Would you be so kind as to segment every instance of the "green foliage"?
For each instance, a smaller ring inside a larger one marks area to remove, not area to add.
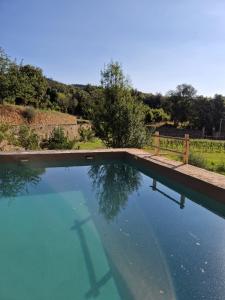
[[[7,133],[8,129],[9,131],[10,126],[7,124],[2,124],[4,123],[0,124],[0,132],[4,133],[3,134]]]
[[[33,121],[35,117],[36,113],[35,109],[33,107],[29,106],[28,108],[27,106],[23,112],[23,116],[29,123]]]
[[[197,152],[212,153],[212,152],[217,153],[225,153],[225,141],[210,140],[202,139],[191,139],[190,142],[190,148],[193,152]],[[176,140],[168,138],[164,138],[160,139],[160,146],[163,148],[169,148],[169,149],[182,151],[183,147],[183,141],[181,140]]]
[[[169,121],[170,119],[170,117],[162,108],[158,109],[159,108],[152,109],[148,107],[147,108],[146,110],[145,121],[147,124],[152,123],[156,123],[165,121]]]
[[[18,142],[18,145],[26,149],[27,150],[34,150],[39,148],[39,140],[38,136],[35,132],[34,129],[32,129],[25,125],[21,125],[18,134],[18,140],[16,143]]]
[[[178,124],[178,122],[184,122],[188,120],[189,119],[189,115],[191,112],[191,104],[194,99],[195,99],[197,91],[190,85],[184,84],[180,85],[178,85],[175,91],[170,91],[168,94],[170,102],[170,111],[172,119],[173,120]]]
[[[9,103],[28,106],[30,105],[36,108],[51,109],[85,117],[97,118],[102,123],[95,127],[108,145],[113,145],[112,141],[115,129],[105,137],[102,133],[104,124],[110,120],[106,117],[106,112],[111,113],[115,116],[115,121],[118,122],[119,113],[116,113],[116,109],[122,109],[128,119],[128,126],[130,121],[126,114],[124,106],[119,104],[127,101],[130,105],[129,110],[135,110],[135,105],[144,104],[140,111],[145,110],[145,122],[148,123],[165,121],[169,120],[174,121],[177,127],[181,123],[194,129],[200,129],[205,128],[206,135],[212,135],[214,131],[219,131],[222,119],[225,125],[225,98],[221,95],[217,95],[210,97],[197,96],[196,91],[191,85],[185,84],[178,85],[176,89],[169,92],[166,96],[159,94],[143,93],[131,88],[127,79],[124,75],[121,66],[117,63],[110,63],[101,73],[101,87],[89,85],[68,85],[46,78],[43,74],[41,69],[30,65],[18,64],[9,58],[2,48],[0,48],[0,104]],[[125,137],[121,144],[130,144]],[[143,129],[140,135],[144,137]],[[106,127],[103,131],[109,131]],[[132,100],[135,103],[131,105]]]
[[[206,168],[207,166],[207,162],[202,155],[197,153],[191,152],[189,158],[189,164],[202,168]]]
[[[219,162],[215,167],[215,169],[217,172],[225,174],[225,162],[223,161]]]
[[[96,133],[108,147],[141,147],[147,142],[147,131],[145,125],[145,109],[144,105],[138,102],[132,97],[130,88],[119,64],[111,62],[101,73],[102,77],[101,82],[104,89],[104,98],[98,110],[92,108],[90,116],[93,123],[94,129]]]
[[[194,150],[196,150],[208,153],[209,152],[216,152],[220,153],[225,152],[225,141],[206,140],[205,140],[191,140],[191,148]]]
[[[146,106],[145,109],[145,122],[146,124],[150,124],[154,122],[154,118],[153,114],[152,109]]]
[[[0,142],[4,141],[4,140],[10,143],[11,144],[13,144],[15,140],[15,139],[11,132],[11,127],[7,124],[0,124]]]
[[[80,141],[82,142],[86,142],[93,141],[93,140],[95,136],[94,132],[93,132],[92,128],[86,128],[85,126],[81,126],[79,129]]]
[[[25,105],[32,105],[35,107],[39,107],[41,103],[44,99],[45,93],[46,93],[47,85],[46,79],[44,77],[41,69],[30,65],[19,65],[18,68],[19,75],[18,76],[18,88],[16,96],[16,99],[22,99]]]
[[[57,127],[55,128],[54,128],[49,138],[48,139],[43,141],[41,145],[42,148],[55,149],[71,149],[73,148],[75,144],[75,140],[71,141],[69,140],[67,136],[66,137],[62,127]]]
[[[3,132],[0,131],[0,144],[4,139],[5,137]]]

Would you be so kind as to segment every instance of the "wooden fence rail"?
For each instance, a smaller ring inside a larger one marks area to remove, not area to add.
[[[158,131],[153,134],[152,137],[154,137],[154,144],[152,145],[155,149],[155,155],[160,155],[160,150],[163,150],[175,153],[180,154],[183,156],[183,162],[184,164],[188,164],[190,148],[190,143],[189,134],[185,134],[184,138],[160,135]],[[181,152],[182,151],[173,150],[168,148],[164,148],[160,146],[160,139],[162,138],[167,139],[178,140],[182,140],[183,142],[183,151]]]

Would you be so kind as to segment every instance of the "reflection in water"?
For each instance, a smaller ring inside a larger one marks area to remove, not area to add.
[[[7,164],[0,166],[0,198],[3,197],[14,197],[24,192],[28,193],[28,184],[32,184],[36,185],[40,180],[40,176],[45,172],[45,168],[33,168],[30,166],[26,164],[16,165],[17,164],[9,165],[5,165]]]
[[[96,193],[99,203],[99,211],[104,215],[106,219],[111,220],[118,214],[121,208],[124,208],[129,196],[132,192],[137,191],[141,183],[141,174],[137,170],[130,166],[125,164],[120,164],[112,163],[114,164],[99,165],[95,165],[91,166],[88,173],[91,179],[92,179],[93,187],[96,191]]]
[[[180,201],[177,200],[172,197],[163,191],[157,188],[157,182],[154,178],[153,180],[153,182],[152,187],[151,185],[153,191],[157,191],[158,192],[164,196],[180,206],[180,209],[183,209],[185,206],[185,195],[181,194],[180,195]]]

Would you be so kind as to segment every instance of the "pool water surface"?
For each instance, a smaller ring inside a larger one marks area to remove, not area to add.
[[[63,166],[47,167],[33,166],[29,163],[1,164],[0,169],[0,300],[78,300],[82,299],[111,300],[155,300],[162,299],[171,300],[175,299],[188,300],[196,299],[219,300],[225,299],[225,206],[212,200],[155,174],[147,174],[133,165],[118,161],[109,161],[87,166]]]

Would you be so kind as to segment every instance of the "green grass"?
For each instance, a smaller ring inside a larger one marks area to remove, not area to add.
[[[75,148],[79,147],[79,149],[84,150],[89,150],[102,149],[106,148],[106,147],[100,139],[96,138],[94,139],[93,140],[93,141],[84,142],[80,142],[76,143]]]
[[[212,148],[211,153],[209,148],[207,152],[206,152],[202,150],[202,144],[200,140],[200,151],[196,146],[198,141],[195,140],[194,147],[191,146],[190,149],[192,154],[190,158],[190,162],[189,163],[199,167],[225,175],[225,151],[220,151],[222,152],[215,151],[213,147]],[[170,152],[166,152],[162,150],[160,155],[161,155],[173,160],[182,161],[182,155],[177,154]],[[154,148],[150,146],[143,148],[147,151],[151,153],[154,153]],[[214,143],[212,142],[218,143],[218,141],[216,141],[207,140],[204,142]],[[182,151],[182,147],[177,147],[177,151]],[[175,146],[173,149],[175,150]]]

